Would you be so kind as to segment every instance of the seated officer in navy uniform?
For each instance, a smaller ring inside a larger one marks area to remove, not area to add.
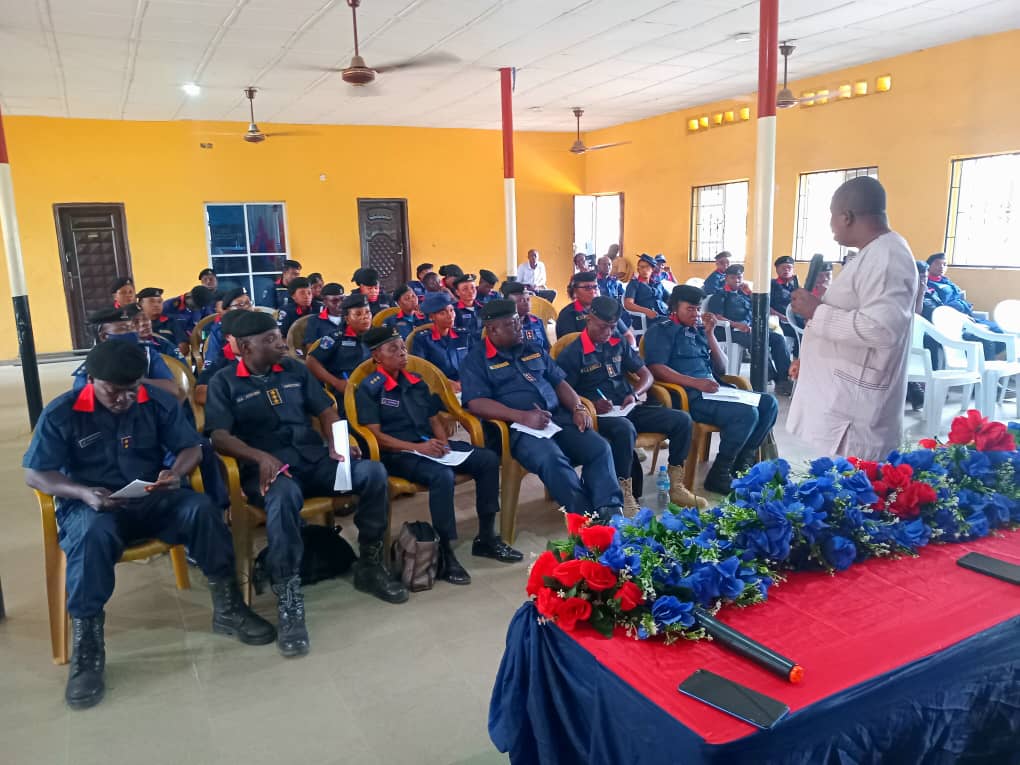
[[[65,699],[74,708],[91,707],[102,699],[105,689],[103,675],[105,666],[104,607],[114,590],[116,565],[127,545],[142,539],[157,538],[169,544],[182,544],[209,579],[213,603],[213,630],[252,645],[271,643],[276,635],[272,626],[245,606],[237,586],[232,539],[220,509],[206,496],[181,487],[181,480],[198,465],[201,455],[198,433],[186,423],[177,400],[140,382],[147,368],[147,356],[137,344],[106,341],[92,348],[85,361],[89,381],[83,389],[56,397],[42,413],[23,461],[28,486],[56,497],[60,545],[66,556],[67,609],[71,619],[72,655]],[[141,499],[114,499],[110,495],[138,478],[153,483]],[[171,466],[164,468],[164,456],[168,451],[176,456]]]
[[[387,294],[381,290],[378,273],[375,268],[359,268],[354,272],[353,279],[359,291],[365,295],[370,312],[373,317],[382,310],[393,307],[393,303]]]
[[[471,577],[454,555],[452,543],[457,537],[454,503],[454,474],[465,474],[474,477],[479,531],[472,544],[472,554],[505,562],[518,562],[524,556],[502,541],[495,531],[495,518],[499,508],[499,483],[500,461],[497,453],[460,441],[450,441],[444,425],[437,417],[443,405],[422,379],[406,371],[407,353],[404,341],[392,327],[374,327],[366,333],[365,340],[377,365],[376,372],[368,376],[355,392],[359,421],[374,433],[379,443],[382,461],[389,474],[429,487],[429,510],[441,547],[439,577],[457,585],[471,584]],[[455,466],[444,466],[429,458],[440,458],[452,452],[471,452],[465,461]]]
[[[731,324],[731,338],[742,348],[751,348],[751,333],[752,309],[750,297],[742,290],[742,279],[744,268],[742,264],[733,264],[727,268],[724,289],[710,297],[705,310],[716,315],[717,320],[727,319]],[[789,350],[782,334],[768,330],[770,370],[770,378],[774,380],[777,394],[787,396],[792,395],[792,383],[788,376],[791,362]],[[723,329],[717,326],[715,333],[717,339],[722,339],[725,335]]]
[[[155,287],[146,287],[139,291],[136,296],[143,315],[150,320],[152,334],[157,341],[160,352],[175,356],[174,351],[165,349],[172,348],[180,355],[186,356],[190,352],[187,336],[183,329],[177,321],[163,314],[163,290]]]
[[[1002,330],[997,323],[989,319],[979,318],[974,315],[973,305],[966,300],[962,290],[946,276],[946,258],[944,253],[935,253],[927,258],[929,269],[923,314],[930,320],[931,314],[935,307],[948,306],[964,314],[972,321],[994,332],[1002,333]],[[962,335],[964,340],[977,341],[983,343],[985,360],[993,360],[1005,351],[1005,344],[983,339],[966,332]]]
[[[312,296],[311,306],[316,313],[322,308],[322,304],[320,298],[322,290],[325,284],[323,276],[320,272],[313,272],[307,276]]]
[[[512,456],[529,471],[538,475],[552,496],[571,513],[588,514],[607,520],[622,511],[622,494],[617,484],[610,445],[595,432],[587,409],[565,379],[565,374],[540,346],[523,342],[516,305],[510,300],[495,300],[482,308],[487,337],[471,349],[461,368],[462,398],[468,409],[479,418],[500,420],[540,431],[553,423],[561,429],[548,439],[510,428],[510,445]],[[574,463],[582,466],[580,481],[574,469]]]
[[[208,267],[201,270],[198,275],[199,284],[200,283],[215,293],[218,292],[218,279],[214,269]]]
[[[460,369],[471,345],[469,338],[460,334],[454,327],[456,315],[453,306],[453,298],[445,291],[429,293],[423,302],[422,307],[423,312],[433,324],[431,331],[423,331],[416,334],[413,340],[412,353],[426,360],[438,368],[448,379],[456,393],[461,391]]]
[[[624,296],[624,288],[617,277],[612,271],[612,259],[605,255],[598,258],[596,265],[597,280],[597,284],[600,294],[617,300],[622,304]]]
[[[646,254],[642,254],[638,259],[635,277],[628,282],[624,299],[624,307],[629,311],[644,314],[649,322],[666,315],[666,305],[661,301],[658,289],[650,282],[656,266],[654,258]]]
[[[795,260],[790,256],[786,255],[778,258],[774,264],[777,277],[771,280],[770,297],[770,311],[771,315],[778,317],[781,329],[784,335],[793,339],[794,343],[794,356],[798,355],[799,346],[796,332],[787,319],[787,310],[789,306],[792,292],[800,288],[798,278],[794,272]]]
[[[233,310],[252,311],[254,307],[245,288],[241,287],[225,292],[221,302],[222,312],[209,326],[209,333],[203,357],[203,371],[224,365],[224,361],[234,361],[234,354],[227,343],[223,331],[222,320],[228,312]]]
[[[291,280],[300,276],[302,266],[300,262],[288,259],[283,262],[281,274],[271,285],[264,289],[258,300],[257,305],[277,309],[282,308],[288,297],[287,286]]]
[[[206,402],[208,385],[214,375],[222,368],[236,364],[238,358],[236,340],[233,335],[232,327],[233,321],[255,309],[251,308],[244,309],[236,307],[219,315],[216,325],[218,338],[221,345],[217,358],[213,361],[206,355],[204,368],[197,374],[194,395],[195,403],[204,407]]]
[[[719,452],[705,480],[705,489],[720,494],[729,493],[732,477],[755,464],[758,449],[774,425],[778,414],[778,404],[774,397],[766,393],[761,394],[757,408],[743,403],[703,399],[702,393],[714,393],[720,389],[720,376],[725,372],[725,358],[712,331],[715,327],[715,316],[706,312],[703,326],[700,320],[700,304],[704,297],[702,290],[689,285],[679,285],[672,290],[670,301],[670,317],[654,323],[645,336],[645,361],[656,380],[679,385],[685,388],[688,398],[690,415],[694,421],[717,426],[721,432]]]
[[[120,277],[115,281],[111,287],[111,301],[115,307],[125,307],[136,303],[137,300],[136,296],[134,283],[132,277]]]
[[[594,300],[599,294],[596,272],[577,272],[572,278],[568,285],[568,296],[574,300],[561,310],[556,320],[556,332],[557,338],[562,338],[568,334],[583,331],[587,326],[587,317]],[[634,345],[634,337],[626,322],[621,317],[617,323],[616,329],[625,339],[629,345]]]
[[[731,253],[727,251],[721,251],[715,257],[716,266],[714,271],[704,280],[703,287],[706,296],[710,296],[722,290],[725,284],[725,272],[730,264]]]
[[[487,269],[480,269],[478,277],[477,288],[476,303],[480,306],[500,297],[500,293],[495,289],[499,281],[495,273]]]
[[[424,284],[424,276],[433,270],[433,263],[421,263],[416,270],[416,278],[408,283],[408,284],[418,297],[419,300],[423,299],[427,290]]]
[[[217,451],[239,460],[242,485],[248,500],[265,508],[268,543],[268,567],[273,590],[278,600],[278,646],[284,656],[304,655],[310,649],[299,573],[303,551],[300,512],[305,497],[339,495],[333,488],[340,456],[310,425],[310,417],[318,418],[322,432],[329,434],[339,417],[331,401],[300,361],[286,357],[287,347],[271,315],[260,312],[247,312],[231,323],[241,356],[237,364],[220,370],[209,383],[205,426]],[[386,471],[380,463],[358,459],[358,449],[351,447],[352,492],[359,497],[354,519],[359,531],[360,558],[355,571],[354,587],[393,604],[406,601],[409,594],[383,567],[383,537],[389,523],[389,497]]]
[[[134,314],[133,321],[134,329],[138,336],[140,344],[144,347],[151,348],[160,354],[166,355],[188,365],[188,363],[178,347],[164,338],[154,334],[152,323],[140,306],[135,305],[128,308],[138,308],[138,312]]]
[[[476,300],[477,290],[474,274],[465,274],[453,280],[453,285],[457,299],[455,306],[455,322],[454,326],[458,334],[469,339],[470,343],[478,342],[481,338],[481,323],[478,313],[480,305]]]
[[[523,283],[516,281],[507,281],[502,285],[501,290],[505,298],[513,300],[516,306],[521,325],[522,341],[536,345],[547,351],[550,349],[545,322],[530,312],[531,300],[533,293]]]
[[[566,381],[580,395],[590,399],[597,410],[599,434],[610,443],[617,477],[621,487],[625,511],[636,512],[640,506],[633,494],[631,474],[637,432],[664,433],[669,440],[669,456],[670,500],[683,507],[706,507],[706,502],[690,493],[683,484],[683,467],[691,443],[692,425],[690,416],[685,411],[649,404],[638,404],[626,417],[604,416],[615,406],[624,407],[644,399],[653,382],[652,376],[637,352],[621,338],[616,327],[623,309],[620,303],[612,298],[601,296],[594,299],[586,319],[586,329],[558,355],[556,362],[566,374]],[[638,375],[637,388],[631,385],[627,374]]]
[[[196,324],[203,318],[215,312],[216,297],[215,293],[202,285],[197,285],[190,291],[164,301],[162,309],[163,314],[177,321],[188,337]]]
[[[311,286],[308,280],[303,277],[295,277],[287,286],[289,300],[280,308],[277,319],[282,334],[285,339],[290,328],[298,319],[318,313],[318,309],[314,306]]]
[[[441,285],[446,290],[456,299],[457,297],[454,281],[464,275],[464,271],[457,264],[447,264],[439,267],[438,274],[441,278]]]
[[[317,379],[325,385],[340,399],[346,387],[346,382],[350,374],[357,366],[368,358],[369,354],[360,337],[370,328],[372,319],[366,296],[361,293],[353,293],[342,301],[341,306],[344,318],[343,323],[335,333],[322,337],[317,348],[310,352],[306,359],[309,372]]]
[[[342,304],[344,293],[343,286],[335,282],[331,282],[324,285],[320,295],[320,299],[323,305],[322,309],[310,318],[306,324],[304,340],[305,345],[310,345],[320,338],[337,332],[342,322],[343,316]]]
[[[427,316],[419,310],[419,299],[417,294],[409,284],[405,284],[394,290],[393,297],[397,304],[398,312],[383,319],[383,326],[395,328],[401,336],[405,340],[414,329],[428,322]]]

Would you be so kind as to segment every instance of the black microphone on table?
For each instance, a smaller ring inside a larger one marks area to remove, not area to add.
[[[801,682],[804,671],[803,667],[714,618],[711,614],[699,607],[694,607],[695,620],[713,639],[757,663],[794,684]]]
[[[819,253],[812,256],[804,287],[809,292],[813,291],[817,283],[819,277],[824,267],[824,256]]]

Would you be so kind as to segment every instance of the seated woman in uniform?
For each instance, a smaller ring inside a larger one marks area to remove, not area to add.
[[[476,301],[477,291],[475,274],[465,274],[453,280],[453,284],[457,300],[454,307],[455,313],[455,328],[459,335],[468,339],[470,343],[478,342],[481,338],[481,323],[479,315],[480,304]]]
[[[254,306],[246,288],[238,287],[224,293],[222,299],[222,311],[214,321],[210,323],[208,336],[203,357],[203,371],[217,369],[234,359],[234,353],[229,346],[224,335],[222,321],[227,313],[234,310],[247,311],[254,311]],[[204,403],[204,390],[202,400],[198,403]]]
[[[415,335],[412,350],[413,354],[425,359],[438,368],[449,379],[455,392],[460,392],[460,367],[470,348],[470,342],[468,338],[461,335],[454,329],[455,315],[452,296],[446,292],[429,292],[424,301],[422,307],[425,314],[433,324],[431,331],[422,331]]]
[[[378,312],[394,306],[391,299],[380,287],[378,271],[373,268],[359,268],[354,273],[353,280],[357,286],[358,291],[365,295],[371,316],[375,316]]]
[[[495,452],[460,441],[449,441],[445,427],[438,417],[442,405],[422,379],[406,371],[407,353],[404,341],[392,326],[369,329],[364,339],[377,366],[376,371],[365,379],[355,392],[359,420],[375,434],[382,452],[381,459],[389,474],[429,487],[429,505],[432,523],[439,537],[441,552],[439,578],[461,585],[471,584],[471,577],[455,557],[452,545],[457,536],[454,502],[454,474],[467,474],[474,478],[479,531],[472,544],[472,554],[505,562],[519,562],[524,556],[502,541],[495,531],[495,518],[499,508],[499,458]],[[435,462],[452,452],[470,453],[470,457],[456,465],[448,466]]]
[[[562,338],[568,334],[583,331],[587,325],[587,318],[594,300],[599,295],[598,280],[598,272],[587,271],[574,274],[568,286],[568,295],[573,301],[561,310],[556,320],[556,332],[557,338]],[[617,322],[616,330],[624,337],[629,345],[635,346],[635,339],[627,324],[621,317]]]
[[[223,511],[207,496],[182,487],[182,481],[201,461],[200,435],[184,419],[183,411],[174,398],[141,382],[149,364],[144,350],[135,343],[104,341],[95,346],[85,359],[88,381],[80,391],[66,392],[52,401],[42,413],[23,461],[28,486],[56,497],[60,544],[66,556],[67,611],[71,618],[72,654],[65,698],[71,708],[88,708],[102,701],[105,690],[105,605],[114,591],[116,565],[129,542],[149,537],[184,546],[208,578],[213,604],[213,630],[252,645],[268,644],[276,638],[274,627],[244,605],[236,580],[232,537],[223,520]],[[124,500],[110,495],[136,479],[152,482],[143,498]],[[174,454],[172,465],[164,468],[164,454]]]
[[[341,306],[344,294],[344,288],[338,283],[332,282],[324,285],[320,297],[323,306],[318,313],[309,318],[305,328],[304,345],[309,346],[320,338],[336,333],[342,322],[343,314]]]
[[[160,352],[182,360],[191,353],[187,336],[177,321],[162,314],[163,289],[152,287],[145,287],[136,294],[141,312],[137,318],[139,334],[143,340],[148,340],[151,334],[151,341]],[[144,323],[148,320],[148,336]]]
[[[546,351],[550,349],[545,322],[530,312],[532,293],[524,284],[516,281],[507,281],[502,285],[501,290],[504,298],[514,300],[521,323],[522,335],[524,342],[533,343]]]
[[[309,372],[332,391],[337,398],[341,398],[349,375],[358,365],[367,359],[369,354],[360,338],[371,326],[372,316],[366,296],[358,291],[345,298],[341,304],[343,323],[336,333],[322,337],[317,348],[309,353],[306,360]]]
[[[383,320],[383,326],[396,328],[401,337],[406,340],[407,336],[417,327],[429,321],[419,309],[419,297],[410,284],[403,284],[394,291],[393,296],[399,309],[396,314],[391,315]]]
[[[666,315],[666,307],[659,298],[659,293],[656,287],[652,285],[651,280],[656,267],[656,263],[653,257],[643,253],[639,258],[637,264],[637,276],[628,282],[624,298],[624,307],[629,311],[645,315],[648,320],[654,320]]]
[[[296,277],[287,285],[288,299],[280,309],[277,318],[278,325],[285,339],[290,328],[298,319],[316,314],[318,309],[313,305],[313,294],[310,282],[305,277]]]
[[[499,281],[495,273],[487,269],[480,269],[478,277],[476,301],[480,306],[484,304],[500,297],[500,293],[495,288]]]

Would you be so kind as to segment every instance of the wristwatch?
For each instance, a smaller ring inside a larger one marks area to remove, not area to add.
[[[574,411],[583,412],[587,412],[587,407],[582,403],[584,402],[578,402],[576,406],[575,407]]]

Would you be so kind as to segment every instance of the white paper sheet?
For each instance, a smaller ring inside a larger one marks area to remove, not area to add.
[[[424,454],[418,451],[413,451],[412,453],[440,464],[452,467],[460,465],[470,457],[473,450],[467,451],[450,451],[442,457],[435,457]]]
[[[539,430],[528,427],[518,423],[513,423],[510,428],[520,432],[540,438],[546,439],[550,438],[563,429],[561,427],[550,421],[544,429]]]
[[[703,399],[708,400],[723,401],[741,403],[751,406],[757,407],[759,405],[761,394],[751,391],[747,391],[735,388],[726,388],[722,387],[715,393],[702,393]]]
[[[609,412],[597,415],[600,417],[625,417],[632,411],[637,404],[637,402],[633,402],[624,407],[614,405],[612,409]]]
[[[124,487],[110,495],[113,499],[134,499],[143,498],[150,495],[146,488],[154,485],[154,483],[136,479]]]
[[[344,420],[339,420],[332,425],[332,433],[333,447],[336,453],[345,458],[338,463],[334,485],[334,490],[343,492],[352,491],[350,447],[348,428],[348,422]]]

